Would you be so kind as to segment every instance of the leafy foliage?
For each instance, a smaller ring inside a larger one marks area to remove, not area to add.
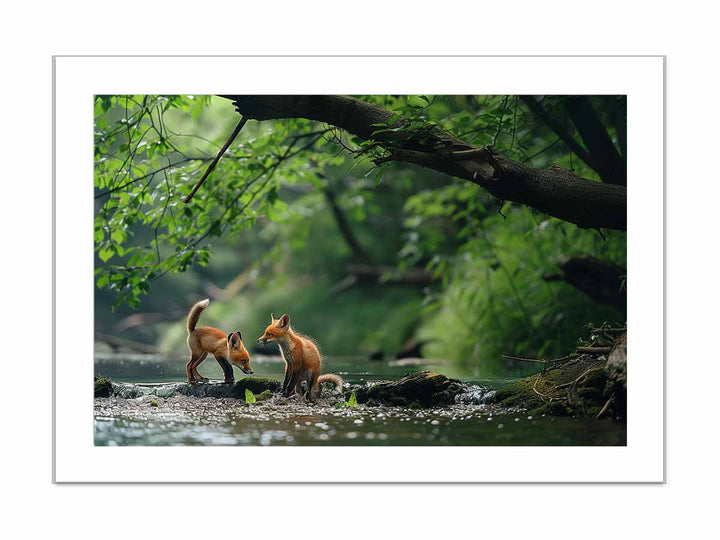
[[[594,302],[567,285],[547,283],[541,278],[567,256],[586,254],[625,264],[625,233],[581,230],[523,207],[504,205],[474,185],[422,169],[382,161],[389,153],[374,137],[363,141],[332,126],[299,119],[247,123],[211,175],[188,203],[183,202],[228,137],[239,117],[228,100],[207,96],[131,96],[95,97],[95,239],[97,296],[127,316],[154,287],[147,300],[150,311],[184,310],[189,302],[179,291],[196,298],[206,283],[240,284],[232,300],[215,304],[206,320],[233,328],[260,325],[270,311],[284,309],[300,316],[305,331],[323,334],[322,344],[335,354],[397,350],[411,337],[423,339],[428,355],[452,358],[471,369],[502,371],[499,353],[547,356],[566,352],[586,322],[621,321],[624,315]],[[422,146],[436,130],[446,130],[472,145],[494,145],[507,157],[542,168],[554,163],[596,180],[598,176],[567,149],[558,137],[528,111],[517,96],[359,96],[394,113],[387,122],[375,125],[375,136],[388,131]],[[361,283],[339,294],[332,291],[347,278],[346,266],[355,256],[340,232],[325,191],[330,190],[358,241],[376,264],[399,270],[424,269],[438,280],[421,288]],[[614,141],[619,138],[617,98],[591,98]],[[158,328],[167,341],[184,341],[182,324]],[[558,98],[547,97],[543,104],[559,115]]]
[[[185,126],[199,119],[211,98],[186,96],[97,96],[95,104],[95,185],[98,204],[95,222],[95,251],[103,265],[96,271],[98,288],[106,287],[117,295],[117,305],[124,302],[137,307],[141,295],[147,293],[151,282],[171,272],[185,272],[192,264],[207,265],[214,245],[222,235],[239,233],[252,227],[260,216],[269,220],[281,219],[288,208],[278,197],[279,177],[289,184],[307,181],[309,176],[308,154],[313,154],[315,167],[333,163],[333,155],[311,152],[328,130],[300,120],[290,121],[271,130],[263,129],[263,125],[250,127],[243,140],[227,153],[213,173],[213,181],[196,193],[189,205],[182,202],[214,156],[211,152],[217,146],[198,135],[184,133]],[[144,232],[140,241],[131,243],[138,227]]]

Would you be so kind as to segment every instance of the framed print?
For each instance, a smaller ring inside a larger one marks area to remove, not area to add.
[[[55,302],[55,482],[662,482],[664,478],[664,57],[55,57],[54,62]]]

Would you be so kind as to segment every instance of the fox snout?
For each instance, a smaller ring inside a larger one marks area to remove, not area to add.
[[[254,373],[254,372],[251,367],[246,368],[244,367],[240,367],[241,371],[244,373],[249,375]]]
[[[265,345],[267,344],[268,340],[264,336],[260,336],[257,340],[257,342],[262,344]]]

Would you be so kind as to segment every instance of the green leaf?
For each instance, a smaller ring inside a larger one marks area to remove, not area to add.
[[[245,402],[249,404],[254,403],[256,402],[256,398],[254,394],[251,390],[247,389],[245,389]]]
[[[352,392],[348,400],[345,405],[347,406],[345,407],[357,407],[358,405],[357,399],[356,396],[355,391],[352,391]]]
[[[376,173],[374,178],[375,186],[379,185],[382,182],[384,170],[381,167]]]
[[[97,286],[98,288],[102,288],[104,286],[109,282],[109,278],[108,274],[103,274],[98,278],[97,282]]]
[[[119,244],[122,244],[126,239],[126,234],[123,230],[117,229],[111,233],[111,239],[115,242]]]
[[[114,256],[115,252],[112,247],[108,247],[110,248],[102,248],[99,252],[99,257],[103,262],[107,262],[108,260]]]

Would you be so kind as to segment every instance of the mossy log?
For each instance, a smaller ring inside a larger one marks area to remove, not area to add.
[[[469,392],[468,385],[458,380],[450,379],[441,374],[430,371],[424,371],[407,375],[396,381],[380,382],[368,386],[350,389],[345,392],[349,398],[351,391],[355,391],[358,403],[366,403],[374,401],[379,404],[383,404],[399,406],[406,406],[417,405],[426,407],[447,405],[455,403],[455,395]]]
[[[618,419],[624,419],[626,415],[626,393],[617,391],[619,387],[624,388],[624,377],[614,379],[608,371],[606,356],[581,355],[553,366],[537,374],[501,388],[491,397],[490,402],[506,407],[518,407],[528,410],[532,415],[545,414],[556,416],[599,417],[605,416]]]

